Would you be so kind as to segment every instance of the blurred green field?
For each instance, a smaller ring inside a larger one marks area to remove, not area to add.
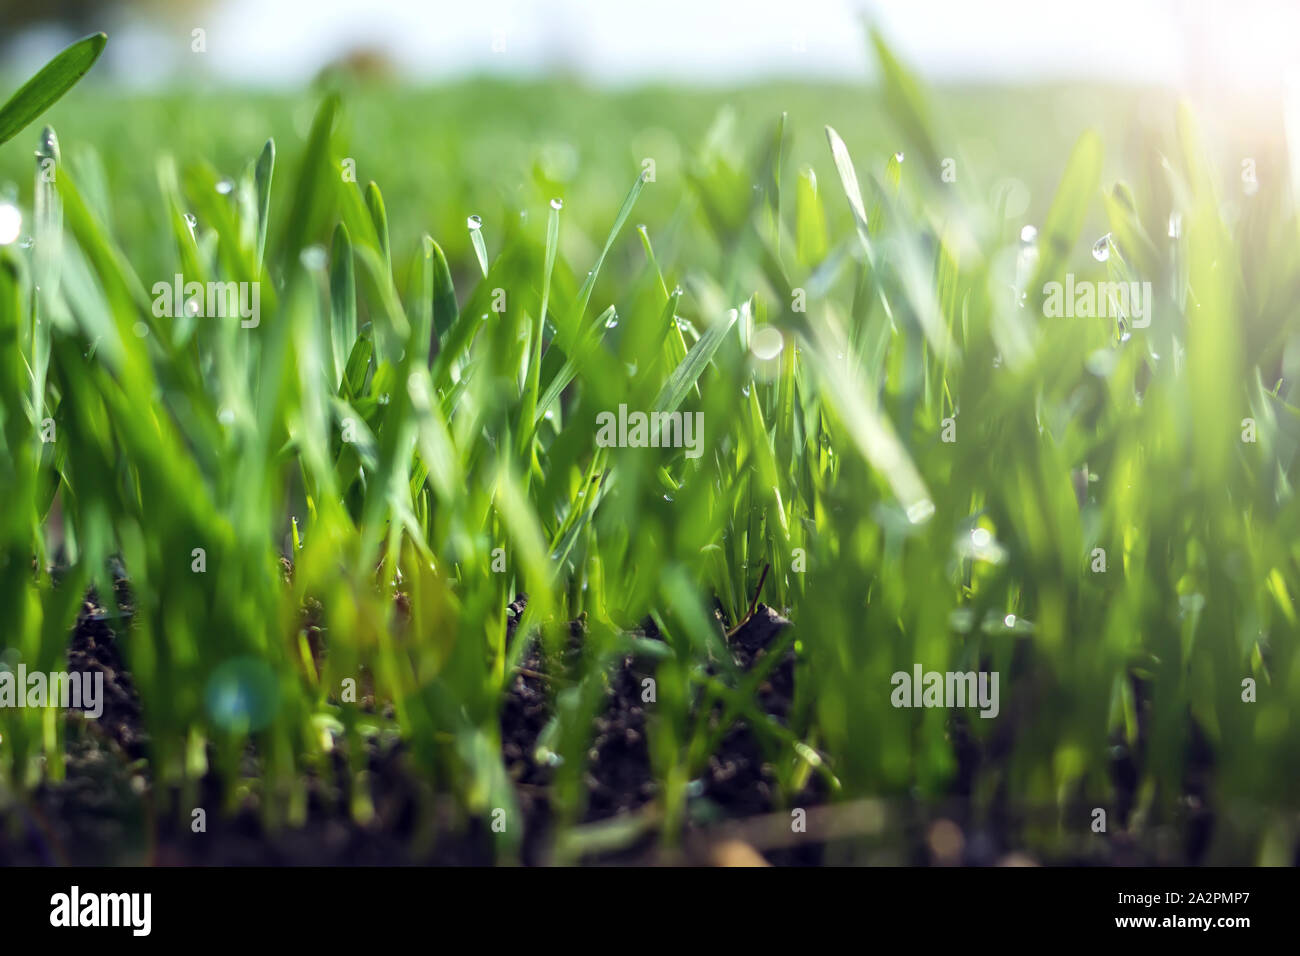
[[[360,185],[374,179],[393,198],[388,211],[393,242],[404,270],[422,232],[436,236],[454,266],[467,275],[475,267],[463,221],[473,213],[490,223],[505,223],[557,196],[569,206],[565,240],[590,256],[626,192],[628,173],[653,158],[661,188],[647,191],[638,202],[638,221],[673,230],[673,242],[689,255],[709,246],[684,227],[693,204],[687,187],[690,167],[713,131],[741,164],[759,145],[760,132],[785,111],[791,133],[785,163],[791,171],[808,164],[828,183],[835,174],[821,131],[828,124],[840,131],[853,155],[874,156],[879,163],[906,144],[875,90],[850,86],[809,86],[786,82],[734,89],[639,88],[622,91],[593,88],[562,80],[522,83],[483,77],[427,92],[337,77],[328,86],[346,91],[333,143],[338,159],[352,158]],[[132,258],[142,273],[165,272],[171,249],[157,228],[160,197],[156,169],[160,155],[173,155],[181,165],[203,163],[233,177],[270,136],[291,159],[303,149],[321,90],[292,95],[201,89],[171,94],[133,94],[95,86],[94,74],[43,119],[56,129],[78,131],[64,146],[70,165],[94,152],[111,200],[113,231],[132,240]],[[1026,190],[1025,222],[1044,215],[1057,185],[1061,160],[1084,128],[1096,127],[1122,150],[1106,159],[1115,176],[1134,166],[1133,138],[1172,135],[1172,99],[1164,94],[1123,89],[1081,91],[1052,87],[1030,90],[945,90],[942,104],[953,125],[946,151],[982,183],[988,202],[1003,180],[1017,180]],[[10,145],[0,157],[0,177],[29,189],[28,151]],[[273,223],[283,223],[290,194],[273,194]],[[847,209],[828,203],[831,220],[847,223]],[[626,276],[612,271],[606,275],[611,295]]]
[[[1293,478],[1300,431],[1297,223],[1284,143],[1181,108],[1170,94],[1118,88],[927,90],[880,44],[881,86],[599,91],[561,80],[528,85],[480,80],[421,93],[336,79],[301,96],[204,92],[125,96],[89,80],[0,152],[0,186],[23,211],[25,240],[0,248],[1,598],[11,623],[2,641],[32,668],[57,666],[84,587],[111,595],[110,558],[125,566],[135,610],[124,648],[143,703],[152,781],[191,793],[210,766],[223,772],[230,808],[253,791],[269,823],[292,826],[307,814],[304,774],[341,748],[360,773],[360,739],[394,729],[410,747],[410,767],[469,817],[520,816],[500,754],[499,714],[528,642],[507,640],[507,604],[522,590],[530,597],[517,628],[557,653],[580,615],[588,632],[578,671],[556,685],[545,740],[559,860],[608,837],[585,823],[587,750],[611,665],[631,653],[654,659],[658,699],[646,709],[655,796],[641,818],[667,844],[726,809],[700,807],[693,785],[732,718],[753,727],[779,785],[774,811],[786,814],[814,777],[833,805],[878,801],[891,827],[867,828],[827,859],[908,861],[901,822],[951,813],[1039,859],[1109,861],[1118,842],[1161,862],[1184,861],[1188,815],[1213,821],[1197,862],[1292,863],[1300,833],[1300,657],[1296,652],[1300,559]],[[733,666],[726,633],[744,618],[761,581],[761,600],[789,616],[797,659],[794,708],[780,721],[761,712],[758,676]],[[43,712],[0,710],[2,801],[61,775],[65,726]],[[1001,715],[891,707],[891,674],[913,669],[999,671]],[[1043,286],[1070,273],[1084,280],[1151,282],[1152,324],[1043,316]],[[597,446],[595,416],[619,407],[702,412],[705,452]],[[261,282],[261,322],[155,315],[153,285],[178,273],[196,281]],[[391,726],[342,696],[349,679],[395,707]],[[499,860],[519,855],[521,826],[494,835]],[[250,738],[262,763],[253,781],[240,772]],[[360,789],[348,811],[363,823],[376,812]],[[1241,156],[1256,162],[1258,189],[1242,189]],[[649,616],[665,644],[630,634]],[[1094,807],[1109,812],[1107,833],[1093,833]]]

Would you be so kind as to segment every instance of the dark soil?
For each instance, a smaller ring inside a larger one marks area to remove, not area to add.
[[[125,586],[115,595],[120,612],[111,616],[90,594],[80,613],[68,647],[68,670],[104,674],[104,709],[98,721],[70,714],[64,781],[41,783],[22,805],[0,813],[0,864],[322,865],[491,864],[495,859],[486,821],[459,817],[451,802],[432,793],[408,765],[406,748],[397,740],[370,739],[367,744],[368,784],[376,818],[363,827],[347,811],[354,779],[338,752],[328,773],[308,773],[306,821],[297,826],[266,827],[255,796],[246,796],[232,814],[209,811],[204,832],[191,832],[188,806],[220,807],[224,787],[211,772],[185,800],[180,792],[154,789],[148,775],[148,741],[139,700],[116,639],[132,615]],[[587,770],[585,822],[597,822],[642,809],[657,797],[646,741],[642,680],[654,673],[653,661],[626,656],[609,671],[604,703],[595,717]],[[503,760],[515,784],[525,820],[524,862],[545,863],[549,858],[551,769],[535,762],[538,738],[554,710],[547,677],[561,673],[583,652],[585,626],[573,621],[569,645],[556,661],[548,661],[537,641],[530,640],[501,711]],[[696,789],[696,797],[728,816],[746,816],[775,809],[774,776],[756,739],[742,722],[729,729]],[[748,670],[789,623],[761,604],[754,615],[731,636],[737,665]],[[789,652],[760,688],[763,708],[784,720],[793,702],[794,658]],[[644,841],[605,860],[634,860],[652,848]],[[527,599],[522,596],[511,605],[510,638]],[[639,636],[658,639],[653,623],[647,620]]]
[[[68,649],[68,670],[104,674],[104,711],[97,721],[69,714],[65,780],[38,786],[20,807],[0,808],[0,864],[341,865],[491,864],[496,860],[487,821],[464,817],[449,798],[434,793],[410,764],[410,755],[395,735],[367,739],[365,761],[369,773],[356,778],[337,749],[329,766],[306,774],[306,815],[300,824],[267,827],[254,792],[243,795],[231,814],[217,811],[227,787],[211,772],[188,794],[151,785],[140,702],[118,647],[118,635],[130,624],[130,597],[123,585],[115,596],[120,612],[112,616],[90,595],[79,615]],[[1012,794],[999,793],[991,814],[975,817],[972,798],[977,773],[1008,760],[1024,715],[999,722],[998,733],[981,743],[971,735],[965,717],[955,713],[950,724],[957,764],[950,800],[940,807],[907,800],[891,808],[891,852],[879,853],[853,829],[827,843],[811,835],[791,839],[790,808],[832,813],[824,777],[812,772],[802,793],[783,803],[773,766],[756,731],[740,719],[723,729],[721,707],[706,715],[722,741],[691,785],[681,851],[669,854],[651,837],[583,861],[600,863],[753,862],[805,865],[827,862],[966,863],[1030,862],[1009,836],[1023,829]],[[563,679],[587,648],[585,622],[574,621],[566,645],[550,656],[530,637],[500,713],[502,755],[524,817],[522,860],[533,865],[551,862],[553,768],[538,763],[538,740],[554,712],[554,679]],[[643,681],[655,673],[654,659],[627,655],[609,667],[582,779],[586,799],[581,823],[597,823],[652,809],[658,795],[647,744]],[[1195,863],[1203,860],[1214,834],[1215,816],[1208,804],[1210,750],[1194,724],[1180,819],[1165,832],[1177,834],[1175,848],[1139,849],[1120,832],[1099,842],[1099,856],[1053,859],[1053,863]],[[757,700],[770,721],[787,722],[795,702],[796,661],[787,621],[762,604],[726,640],[740,672],[766,667]],[[1112,780],[1116,788],[1115,829],[1120,831],[1133,807],[1145,741],[1142,736],[1131,750],[1118,741],[1113,751]],[[375,817],[363,826],[348,812],[354,786],[367,786]],[[205,832],[191,832],[189,807],[208,807]],[[527,600],[523,595],[510,605],[509,641]],[[958,833],[956,857],[943,857],[943,835]],[[1149,704],[1147,688],[1135,683],[1140,720]],[[657,641],[655,625],[647,619],[637,636]],[[321,654],[319,629],[311,629],[312,653]],[[252,773],[258,762],[250,747],[247,763]]]
[[[596,716],[584,779],[587,799],[583,822],[592,823],[640,810],[657,796],[646,738],[646,712],[642,697],[644,679],[654,676],[654,661],[628,655],[619,660],[608,676],[603,706]],[[566,658],[581,653],[584,630],[580,621],[571,625],[571,642],[559,661],[549,662],[535,639],[525,651],[501,716],[502,747],[508,770],[517,784],[531,839],[525,846],[525,862],[542,862],[550,811],[548,800],[551,769],[535,762],[538,739],[552,713],[546,674],[565,671]],[[736,721],[723,737],[706,770],[693,789],[694,802],[711,816],[746,817],[776,810],[776,777],[756,737],[743,721]],[[747,671],[758,662],[790,623],[762,604],[732,636],[730,643],[737,666]],[[759,698],[765,713],[784,721],[794,703],[794,652],[788,651],[760,687]],[[510,640],[514,640],[513,623],[524,610],[525,597],[511,604]],[[621,861],[635,860],[647,847],[644,843],[616,856]],[[639,635],[655,641],[659,636],[652,620],[646,619]],[[800,804],[821,802],[825,794],[809,792]],[[713,713],[714,725],[723,716]]]

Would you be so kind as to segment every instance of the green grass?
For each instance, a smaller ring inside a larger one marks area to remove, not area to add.
[[[686,792],[711,753],[713,704],[755,726],[788,800],[820,773],[836,799],[942,800],[957,770],[948,711],[892,708],[893,671],[990,668],[1001,672],[1002,717],[969,728],[1004,755],[977,773],[970,802],[977,820],[1008,794],[1025,813],[1017,838],[1039,853],[1087,852],[1091,807],[1113,807],[1111,748],[1147,741],[1132,832],[1147,840],[1177,816],[1193,718],[1213,747],[1212,799],[1221,812],[1212,859],[1277,863],[1293,852],[1300,795],[1297,501],[1291,485],[1298,438],[1295,227],[1279,146],[1258,160],[1279,173],[1245,198],[1229,143],[1209,154],[1193,119],[1161,95],[1124,91],[928,94],[880,44],[882,88],[600,93],[558,82],[528,88],[480,81],[429,94],[360,87],[307,100],[199,92],[124,105],[89,87],[50,112],[60,137],[24,135],[0,150],[34,243],[0,247],[0,603],[9,621],[3,639],[33,670],[57,668],[84,588],[111,595],[110,558],[126,566],[136,609],[124,649],[144,705],[154,781],[194,789],[210,744],[233,806],[249,737],[265,761],[257,787],[269,823],[294,824],[306,813],[304,773],[342,745],[360,768],[360,739],[383,724],[340,698],[344,682],[370,674],[421,774],[470,815],[518,810],[498,752],[498,713],[523,643],[506,644],[507,603],[528,592],[521,628],[555,647],[580,614],[590,629],[580,672],[558,695],[547,744],[562,760],[553,795],[562,845],[582,846],[583,768],[606,665],[638,645],[628,631],[652,615],[665,639],[648,739],[658,791],[652,823],[671,844],[690,810]],[[787,725],[759,713],[754,678],[729,669],[724,632],[743,617],[762,579],[762,598],[796,622],[797,698]],[[1068,271],[1082,278],[1150,280],[1157,295],[1151,328],[1123,331],[1105,319],[1044,319],[1039,289]],[[10,795],[61,772],[63,725],[46,712],[0,710],[0,770]],[[597,447],[595,417],[619,407],[703,412],[705,451]],[[152,285],[179,273],[188,281],[260,282],[261,320],[154,317]],[[302,607],[316,599],[330,653],[317,671],[303,628]],[[1008,216],[995,185],[1008,176],[1026,184],[1028,208]],[[782,334],[779,356],[760,360],[750,344],[769,325]],[[231,713],[218,702],[239,687],[260,705]],[[519,826],[497,835],[502,860],[518,853]],[[1139,715],[1132,677],[1150,682],[1151,708]],[[32,180],[32,145],[58,172]],[[1114,251],[1102,264],[1088,250],[1107,231]],[[1258,681],[1258,702],[1241,702],[1245,677]],[[1039,227],[1032,252],[1019,238],[1026,222]],[[977,527],[998,547],[970,548]]]

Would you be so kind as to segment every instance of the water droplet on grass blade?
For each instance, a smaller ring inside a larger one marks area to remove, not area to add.
[[[1178,596],[1179,611],[1178,616],[1180,620],[1190,616],[1196,617],[1205,609],[1206,597],[1198,591],[1190,594]]]
[[[233,192],[234,184],[230,179],[222,179],[216,183],[215,189],[219,194],[228,195]]]
[[[1085,360],[1085,368],[1092,374],[1098,377],[1104,378],[1112,374],[1118,363],[1118,357],[1116,351],[1112,349],[1098,349],[1091,353]]]
[[[779,357],[784,345],[784,339],[780,330],[772,326],[764,326],[756,331],[750,340],[750,348],[755,357],[763,361],[769,361]]]
[[[312,245],[303,249],[300,255],[300,261],[305,268],[315,271],[325,269],[328,261],[327,251],[321,245]]]
[[[897,151],[894,155],[894,159],[899,163],[903,162],[905,158],[905,155],[903,151]]]
[[[1111,234],[1108,233],[1099,238],[1092,248],[1092,255],[1095,260],[1102,262],[1108,260],[1110,254]]]
[[[562,209],[563,205],[563,200],[558,198],[554,198],[550,200],[550,207],[554,210],[558,211]]]
[[[1032,243],[1036,241],[1038,232],[1035,226],[1026,224],[1022,229],[1020,233],[1020,238],[1023,243]]]
[[[467,220],[467,225],[470,233],[471,241],[482,273],[485,278],[488,273],[488,262],[486,246],[481,229],[483,220],[477,215],[470,215]]]
[[[607,329],[611,329],[616,328],[619,324],[619,317],[617,312],[612,312],[603,325]]]
[[[233,658],[217,668],[208,682],[205,694],[207,709],[214,723],[227,730],[246,731],[259,729],[269,723],[278,708],[277,678],[265,663],[255,658]]]
[[[1171,212],[1168,221],[1168,227],[1167,234],[1169,238],[1177,239],[1181,237],[1182,229],[1182,215],[1176,212]]]
[[[184,216],[184,220],[192,231],[197,226],[197,220],[196,216],[190,213],[186,213]]]
[[[923,498],[910,505],[906,510],[906,515],[908,520],[913,524],[920,524],[926,521],[934,515],[936,510],[934,503],[929,498]]]
[[[539,746],[536,750],[534,755],[537,762],[546,766],[557,767],[563,764],[563,758],[545,746]]]
[[[1001,564],[1006,560],[1007,552],[990,530],[982,527],[976,527],[971,529],[968,535],[958,540],[958,552],[964,558],[975,561],[985,562],[991,564]]]
[[[0,245],[7,245],[13,243],[17,238],[21,230],[22,222],[21,211],[14,205],[5,203],[0,205]]]

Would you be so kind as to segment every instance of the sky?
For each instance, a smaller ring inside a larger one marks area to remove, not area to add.
[[[1140,80],[1175,86],[1206,84],[1247,93],[1278,85],[1287,66],[1300,62],[1300,2],[1293,0],[894,0],[375,0],[214,0],[174,21],[118,24],[108,51],[122,76],[145,84],[187,71],[251,86],[300,85],[331,59],[361,45],[384,50],[409,77],[431,80],[481,71],[528,75],[562,67],[599,83],[620,84],[662,80],[701,84],[729,84],[767,75],[864,79],[871,71],[861,28],[864,13],[882,26],[901,53],[930,79],[1010,81],[1051,79]],[[193,29],[204,30],[202,60],[191,50]],[[23,52],[39,60],[38,43]]]

